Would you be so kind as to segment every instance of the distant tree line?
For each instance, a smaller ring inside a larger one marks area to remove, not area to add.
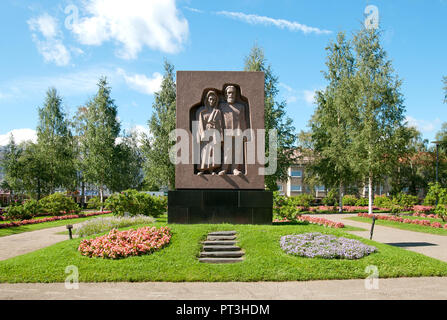
[[[434,182],[435,162],[433,148],[427,140],[422,140],[420,132],[416,129],[408,126],[405,120],[405,112],[404,99],[401,93],[401,82],[394,70],[380,42],[381,31],[374,29],[361,29],[353,35],[352,41],[347,38],[344,32],[340,32],[335,40],[326,47],[327,55],[325,77],[328,83],[325,89],[316,92],[316,109],[309,123],[309,132],[302,131],[299,136],[300,146],[305,150],[304,155],[309,155],[314,159],[308,168],[309,172],[308,183],[317,183],[325,185],[327,189],[338,192],[341,211],[343,195],[352,192],[351,186],[368,186],[369,210],[371,214],[375,187],[386,180],[392,187],[391,193],[395,195],[403,191],[416,195],[420,189],[426,188],[430,182]],[[445,147],[440,156],[440,175],[442,184],[446,185],[447,172]],[[447,124],[445,123],[437,138],[447,141]],[[444,78],[445,88],[447,95],[447,78]]]

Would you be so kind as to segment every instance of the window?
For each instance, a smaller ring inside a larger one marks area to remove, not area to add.
[[[277,190],[279,191],[283,191],[283,185],[277,185]]]
[[[323,186],[318,186],[314,188],[316,189],[315,190],[320,192],[324,192],[325,191],[325,187]]]
[[[293,177],[302,177],[302,170],[291,170],[291,172],[290,176]]]
[[[291,185],[291,192],[301,192],[302,190],[302,186],[300,185]]]

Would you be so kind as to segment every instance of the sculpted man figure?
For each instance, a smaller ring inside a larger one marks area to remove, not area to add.
[[[246,116],[245,105],[237,102],[237,88],[232,85],[226,87],[224,91],[226,102],[222,103],[220,107],[224,120],[224,130],[233,130],[232,146],[224,145],[224,160],[222,165],[222,169],[219,173],[219,175],[227,174],[232,172],[235,175],[243,175],[244,165],[244,142],[236,146],[234,138],[242,136],[243,131],[247,129],[249,126]],[[233,153],[235,156],[234,158],[236,163],[233,163],[232,157]],[[242,159],[242,163],[238,163],[237,159]]]

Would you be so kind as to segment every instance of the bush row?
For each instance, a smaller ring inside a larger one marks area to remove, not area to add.
[[[33,199],[26,200],[21,203],[17,201],[13,201],[10,206],[6,208],[6,212],[4,214],[5,218],[9,220],[22,220],[31,219],[43,213],[54,216],[72,213],[76,213],[80,212],[80,208],[71,197],[66,196],[61,193],[55,193],[46,197],[45,197],[38,201]]]
[[[105,207],[110,210],[116,215],[121,216],[127,215],[132,216],[141,215],[157,217],[165,213],[167,206],[167,197],[162,197],[152,196],[149,194],[143,192],[139,192],[135,190],[128,190],[111,195],[105,202]]]

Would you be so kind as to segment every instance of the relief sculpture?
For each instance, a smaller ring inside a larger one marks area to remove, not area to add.
[[[196,167],[195,171],[197,175],[209,174],[222,176],[227,174],[238,176],[242,175],[246,173],[245,160],[245,142],[249,139],[243,135],[244,131],[250,128],[250,116],[249,112],[248,101],[241,96],[240,89],[237,85],[225,85],[222,91],[215,89],[205,89],[203,101],[199,106],[193,108],[192,117],[191,121],[198,121],[198,126],[197,139],[200,146],[200,162]],[[223,139],[225,134],[228,139]],[[241,142],[237,144],[238,138]]]

